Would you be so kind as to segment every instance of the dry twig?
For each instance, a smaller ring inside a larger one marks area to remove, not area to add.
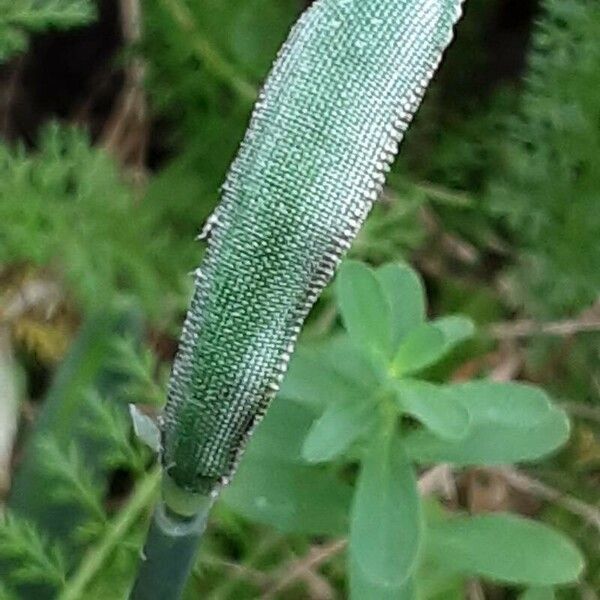
[[[148,135],[147,104],[143,85],[145,76],[145,64],[139,56],[134,56],[128,62],[125,68],[125,83],[114,109],[105,126],[101,138],[101,144],[124,164],[129,164],[135,167],[138,174],[143,173]],[[136,45],[141,40],[141,8],[139,0],[120,0],[120,7],[123,38],[126,44],[131,47]]]
[[[513,488],[561,506],[573,514],[577,515],[600,532],[600,509],[599,509],[563,492],[510,467],[503,467],[493,470],[502,476]]]
[[[587,311],[576,319],[542,323],[531,320],[524,320],[512,322],[491,324],[486,330],[493,338],[504,340],[523,338],[538,335],[563,336],[572,336],[580,333],[600,331],[600,317],[593,315],[598,309]]]
[[[262,600],[267,600],[272,599],[302,577],[307,573],[312,572],[331,559],[345,549],[347,542],[345,539],[340,539],[321,546],[314,546],[305,557],[293,561],[280,569],[280,575],[275,577],[276,581],[262,596]],[[331,594],[329,593],[322,598],[332,598]]]

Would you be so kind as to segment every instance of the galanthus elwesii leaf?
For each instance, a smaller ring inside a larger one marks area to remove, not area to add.
[[[470,576],[479,576],[496,581],[534,585],[553,585],[574,582],[583,571],[584,561],[580,552],[566,536],[542,523],[508,514],[491,514],[471,517],[456,517],[430,525],[428,530],[426,554],[445,567]]]
[[[470,416],[470,425],[465,436],[458,441],[444,440],[425,430],[410,433],[405,439],[407,451],[414,460],[424,463],[451,462],[460,465],[498,465],[540,458],[559,447],[567,440],[569,433],[569,424],[566,414],[552,405],[547,395],[538,388],[522,384],[476,381],[452,385],[447,387],[458,398]]]
[[[378,268],[375,275],[383,288],[391,308],[391,328],[392,350],[396,351],[401,340],[413,329],[425,320],[426,314],[426,297],[423,282],[417,273],[406,264],[398,263],[391,263]]]
[[[336,281],[337,299],[345,329],[356,347],[371,353],[378,358],[382,360],[388,359],[391,352],[391,308],[382,286],[379,282],[374,271],[364,264],[356,261],[347,261],[342,264]]]
[[[428,323],[423,323],[412,330],[404,337],[392,360],[391,372],[392,376],[400,377],[414,373],[422,370],[438,361],[445,352],[446,340],[442,332],[432,324]]]
[[[429,429],[432,433],[440,438],[454,440],[464,437],[467,433],[470,421],[469,413],[462,404],[458,395],[446,386],[437,385],[423,381],[405,379],[392,382],[392,387],[396,401],[400,409],[418,420]]]
[[[307,436],[302,449],[302,455],[305,460],[311,463],[326,462],[337,457],[350,447],[353,442],[367,433],[375,425],[377,414],[377,406],[366,398],[360,402],[338,402],[329,404],[320,418],[315,421]]]
[[[373,440],[362,463],[351,511],[350,540],[350,558],[369,579],[379,586],[398,587],[406,582],[415,569],[423,535],[423,519],[415,474],[398,438],[378,434]]]
[[[204,230],[209,245],[195,277],[195,287],[173,368],[163,420],[161,459],[167,475],[176,487],[192,494],[211,495],[231,479],[250,435],[276,395],[303,324],[311,308],[332,277],[379,196],[402,139],[439,64],[461,13],[462,0],[315,0],[294,27],[262,89],[247,132],[222,188],[222,199]],[[391,351],[390,306],[373,271],[349,262],[340,274],[342,314],[354,343],[388,359]]]

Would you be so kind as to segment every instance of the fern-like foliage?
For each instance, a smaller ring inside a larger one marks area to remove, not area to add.
[[[41,585],[46,589],[60,590],[69,585],[78,569],[78,561],[94,548],[105,543],[112,533],[113,513],[106,505],[104,480],[91,470],[82,448],[74,443],[65,449],[50,436],[40,439],[37,448],[49,481],[53,482],[46,495],[48,504],[75,510],[84,516],[74,525],[66,540],[50,539],[45,532],[45,523],[39,523],[39,528],[26,518],[9,513],[0,523],[0,557],[4,588],[0,586],[0,600],[12,600],[14,592],[21,592],[22,586]],[[130,472],[137,478],[148,477],[143,473],[149,458],[147,449],[134,438],[130,421],[125,410],[113,399],[102,398],[94,389],[85,392],[91,410],[89,420],[76,425],[76,431],[87,435],[89,440],[95,442],[101,467],[108,472],[118,468]],[[118,579],[121,587],[129,582],[141,541],[140,532],[135,529],[129,535],[119,539],[119,546],[107,561],[106,568]],[[74,560],[66,554],[67,542],[73,542],[84,552]],[[102,578],[108,586],[112,578]]]
[[[65,29],[71,27],[88,23],[95,15],[95,8],[90,0],[0,0],[0,61],[4,61],[12,55],[26,49],[28,42],[28,34],[39,32],[49,28]]]
[[[217,202],[219,189],[246,127],[252,103],[251,96],[257,92],[277,50],[304,4],[295,0],[251,0],[241,3],[234,0],[158,0],[147,5],[144,10],[145,28],[144,52],[148,66],[148,89],[154,108],[169,124],[169,136],[163,141],[174,157],[150,183],[150,198],[169,198],[167,219],[181,232],[192,237]]]
[[[66,450],[62,449],[53,438],[46,438],[40,441],[38,448],[40,454],[43,458],[45,469],[54,483],[49,495],[49,501],[59,504],[66,504],[80,506],[85,509],[91,519],[102,523],[106,522],[106,514],[103,504],[103,491],[91,474],[84,461],[77,447],[73,444]]]
[[[182,289],[181,275],[174,275],[173,263],[193,265],[193,260],[187,259],[193,249],[192,240],[169,235],[168,225],[164,225],[160,216],[161,206],[144,203],[144,210],[139,210],[133,192],[122,179],[114,162],[103,150],[92,147],[86,135],[78,129],[51,125],[42,132],[38,152],[28,153],[22,148],[12,149],[0,143],[0,222],[12,224],[0,231],[0,264],[26,263],[52,271],[66,282],[66,287],[85,309],[102,308],[117,297],[127,296],[142,304],[151,315],[165,314],[165,309],[178,302],[177,291]],[[165,296],[165,290],[172,290],[175,294]]]
[[[147,454],[141,446],[132,442],[131,420],[128,414],[124,411],[122,406],[103,398],[95,391],[91,391],[88,395],[88,405],[91,409],[87,421],[82,424],[82,429],[90,438],[99,441],[103,451],[103,462],[105,466],[111,469],[123,468],[142,475],[147,462]]]
[[[165,393],[170,367],[164,364],[160,364],[157,357],[149,347],[140,345],[135,339],[128,337],[117,337],[113,343],[113,357],[111,363],[111,368],[125,376],[125,381],[120,387],[120,393],[124,401],[128,403],[149,405],[157,407],[163,407],[165,400]]]
[[[491,188],[490,201],[492,208],[505,218],[518,243],[526,251],[516,278],[522,301],[535,313],[562,314],[577,311],[595,300],[600,288],[600,213],[598,209],[600,198],[600,106],[596,95],[600,85],[600,5],[594,0],[546,0],[544,16],[535,33],[521,115],[509,122],[507,142],[503,149],[503,167]]]
[[[11,561],[14,565],[9,574],[10,581],[15,584],[47,584],[59,589],[64,585],[66,578],[66,562],[59,544],[49,542],[42,533],[27,520],[8,514],[3,519],[0,523],[0,556]],[[4,596],[0,588],[0,599]],[[6,590],[6,596],[10,598],[8,590]]]

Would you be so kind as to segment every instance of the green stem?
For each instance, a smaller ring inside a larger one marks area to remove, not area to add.
[[[58,600],[79,600],[85,597],[85,591],[88,585],[100,571],[114,549],[122,542],[123,538],[132,525],[152,501],[159,487],[160,481],[160,469],[156,468],[140,484],[127,506],[123,509],[98,546],[92,549],[84,558],[74,577],[69,580]]]
[[[199,543],[206,527],[206,521],[214,499],[205,496],[205,501],[193,517],[186,517],[173,513],[163,501],[157,506],[144,548],[142,561],[130,600],[178,600],[182,595],[187,581],[193,569]]]

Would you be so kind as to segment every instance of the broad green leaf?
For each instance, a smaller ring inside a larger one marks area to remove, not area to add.
[[[279,394],[282,397],[293,399],[315,409],[319,409],[332,402],[359,401],[364,398],[369,392],[368,388],[361,388],[356,381],[350,380],[341,370],[334,368],[324,353],[313,348],[299,347],[293,357]]]
[[[300,455],[303,442],[314,419],[313,414],[303,405],[281,398],[275,400],[263,422],[259,426],[249,445],[231,486],[225,489],[223,495],[224,501],[234,510],[250,519],[265,523],[287,532],[299,532],[317,535],[346,533],[348,525],[348,512],[352,488],[340,482],[331,472],[304,464]]]
[[[376,419],[376,408],[372,402],[363,401],[358,403],[333,403],[328,406],[322,416],[314,423],[309,432],[302,449],[302,455],[305,460],[313,463],[329,461],[343,453],[352,443],[372,427]]]
[[[351,600],[414,600],[416,597],[415,587],[413,577],[409,577],[404,583],[398,586],[391,586],[378,583],[369,579],[363,570],[355,561],[349,560],[350,586],[350,596]]]
[[[345,327],[353,343],[359,348],[363,348],[378,357],[388,357],[391,351],[391,310],[383,289],[376,276],[374,271],[362,263],[355,261],[345,261],[339,271],[336,284],[338,303]]]
[[[432,324],[427,323],[423,323],[405,336],[397,350],[392,363],[392,375],[397,376],[401,376],[417,372],[437,362],[445,352],[446,341],[442,332]]]
[[[541,523],[508,514],[491,514],[472,517],[457,517],[429,526],[427,541],[427,554],[446,568],[468,575],[485,577],[493,580],[534,585],[554,585],[575,581],[585,565],[582,555],[572,542],[561,533]]]
[[[433,320],[432,324],[442,332],[445,338],[445,345],[444,352],[447,353],[454,347],[474,335],[476,329],[474,323],[470,318],[460,315],[453,315]]]
[[[519,596],[519,600],[555,600],[556,596],[553,588],[549,587],[531,587],[524,592]]]
[[[407,451],[414,460],[427,463],[450,462],[460,465],[496,465],[535,459],[552,452],[568,439],[569,423],[564,411],[553,407],[547,395],[540,389],[524,384],[477,381],[448,387],[459,399],[468,412],[471,422],[465,437],[457,441],[443,440],[426,430],[413,432],[406,437]]]
[[[447,387],[433,384],[423,381],[405,379],[392,382],[394,394],[399,408],[417,419],[427,427],[434,434],[445,439],[460,439],[466,435],[470,420],[469,414],[462,404],[457,394]]]
[[[383,266],[376,271],[376,276],[383,288],[391,308],[392,345],[393,351],[397,348],[402,338],[414,328],[425,320],[426,312],[426,299],[425,290],[421,279],[417,272],[404,263],[392,263]]]
[[[399,440],[394,436],[391,440],[380,434],[373,442],[362,464],[352,508],[350,534],[350,557],[374,584],[385,587],[397,587],[403,584],[415,569],[422,536],[422,520],[421,507],[414,473]]]
[[[334,474],[320,468],[277,461],[275,457],[271,459],[264,457],[258,460],[245,456],[231,485],[224,490],[222,497],[225,503],[237,512],[252,520],[273,526],[284,532],[292,532],[313,535],[341,535],[347,532],[348,525],[348,511],[353,489],[338,480]]]
[[[464,600],[464,592],[466,576],[446,569],[441,565],[430,561],[426,558],[420,561],[417,572],[414,577],[418,584],[418,598],[423,598],[429,600]]]
[[[367,356],[357,349],[346,333],[332,337],[319,347],[319,354],[323,361],[329,365],[340,375],[358,389],[361,393],[365,392],[365,396],[372,393],[373,389],[379,385],[381,375],[376,372],[372,363]]]
[[[269,410],[264,420],[260,424],[251,439],[243,460],[271,460],[276,459],[280,462],[294,462],[300,464],[304,462],[301,456],[302,445],[314,419],[314,414],[302,404],[283,398],[276,398]]]

